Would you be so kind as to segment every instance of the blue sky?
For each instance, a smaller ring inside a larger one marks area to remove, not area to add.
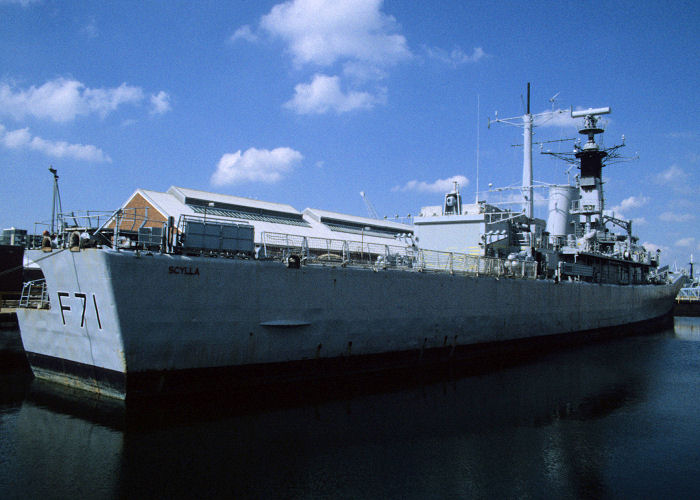
[[[45,0],[0,0],[0,227],[34,228],[33,222],[50,218],[52,183],[48,165],[58,168],[64,210],[115,209],[138,188],[162,190],[175,185],[291,204],[300,210],[310,207],[367,216],[359,191],[364,191],[380,215],[416,214],[421,206],[439,204],[450,178],[460,179],[464,198],[475,199],[479,143],[479,187],[518,185],[522,176],[521,130],[500,124],[487,127],[487,118],[521,116],[526,82],[532,82],[532,111],[611,106],[603,142],[610,147],[626,136],[625,156],[640,158],[605,168],[607,207],[632,220],[642,243],[661,248],[663,262],[684,265],[692,253],[700,256],[700,165],[697,85],[700,80],[700,7],[694,2],[467,2],[352,1],[228,2],[69,2]],[[548,183],[565,183],[567,165],[534,152],[535,180]],[[576,137],[575,129],[563,113],[535,128],[535,141]],[[570,144],[551,143],[551,150],[570,150]],[[493,200],[506,194],[483,194]]]

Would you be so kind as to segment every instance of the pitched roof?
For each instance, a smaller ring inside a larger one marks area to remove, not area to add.
[[[361,217],[323,210],[306,208],[303,214],[290,205],[263,201],[247,198],[172,186],[166,192],[138,189],[134,192],[125,205],[138,193],[165,217],[173,216],[177,224],[180,216],[203,216],[209,202],[215,202],[215,206],[209,209],[207,218],[214,220],[224,220],[244,222],[255,227],[255,239],[260,243],[263,232],[273,233],[292,234],[312,238],[339,239],[359,239],[362,230],[362,238],[368,243],[392,244],[396,233],[413,233],[411,226],[391,221]]]
[[[209,201],[231,205],[235,205],[272,211],[300,215],[300,212],[290,205],[286,204],[268,202],[248,198],[209,192],[173,186],[168,189],[168,193],[174,195],[183,203],[188,199],[192,199]]]

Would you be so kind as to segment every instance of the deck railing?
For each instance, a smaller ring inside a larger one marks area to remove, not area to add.
[[[348,266],[361,266],[385,269],[392,268],[454,273],[478,276],[510,277],[532,279],[537,278],[537,263],[532,261],[499,259],[459,253],[424,250],[409,246],[387,245],[369,242],[319,238],[279,233],[264,232],[261,234],[262,248],[261,255],[268,258],[279,259],[286,259],[296,254],[308,264],[332,264]]]
[[[37,309],[49,309],[49,297],[46,285],[45,279],[40,279],[38,280],[30,281],[24,284],[20,298],[19,307]]]
[[[170,248],[171,241],[167,239],[168,231],[168,222],[161,218],[149,218],[148,208],[127,208],[109,212],[87,211],[76,211],[58,214],[58,226],[54,235],[32,238],[29,248],[42,248],[46,247],[72,250],[89,246],[104,245],[119,249],[148,250],[163,252]]]
[[[415,251],[412,247],[379,244],[370,242],[321,238],[270,232],[261,232],[262,252],[263,257],[284,259],[292,255],[298,255],[308,263],[343,263],[347,265],[391,265],[397,267],[412,267],[415,260]]]
[[[537,277],[537,262],[518,259],[511,260],[459,253],[419,249],[412,245],[393,245],[367,241],[362,237],[357,241],[305,236],[264,231],[260,234],[258,257],[284,260],[293,255],[297,256],[307,264],[334,264],[371,267],[385,269],[392,268],[455,273],[477,276],[481,275],[533,279]],[[95,229],[81,228],[74,225],[70,234],[64,233],[62,240],[52,244],[54,248],[69,248],[73,251],[78,251],[85,245],[107,245],[117,249],[144,250],[166,252],[183,251],[177,236],[182,236],[182,226],[172,226],[166,221],[149,219],[147,213],[142,214],[135,210],[119,210],[106,217],[102,217],[100,226]]]

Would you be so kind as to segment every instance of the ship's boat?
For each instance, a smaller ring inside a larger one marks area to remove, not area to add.
[[[61,218],[56,238],[45,237],[41,249],[29,250],[27,256],[41,267],[45,279],[26,283],[18,313],[23,345],[35,376],[121,398],[151,393],[269,383],[447,363],[492,352],[517,352],[547,343],[567,342],[640,324],[669,314],[683,279],[669,280],[659,268],[659,258],[639,245],[629,223],[604,212],[601,170],[614,151],[600,149],[594,136],[602,131],[596,120],[610,108],[599,108],[571,114],[584,120],[582,131],[589,141],[570,155],[580,170],[575,185],[551,186],[547,221],[533,217],[531,166],[524,168],[525,208],[519,213],[478,200],[473,204],[464,204],[457,183],[440,206],[425,207],[411,225],[307,209],[303,214],[288,206],[178,188],[162,193],[139,190],[121,209],[94,223],[80,223],[76,214]],[[524,116],[526,138],[531,137],[532,115]],[[623,228],[621,235],[608,229],[608,223]]]

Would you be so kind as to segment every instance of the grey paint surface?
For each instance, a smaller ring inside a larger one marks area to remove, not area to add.
[[[338,356],[372,354],[443,346],[449,344],[464,345],[602,328],[652,319],[670,311],[679,283],[664,285],[606,285],[578,282],[462,276],[445,273],[324,266],[306,266],[291,270],[279,262],[119,252],[89,248],[78,253],[58,252],[42,262],[51,301],[50,310],[22,309],[17,312],[26,351],[126,373],[154,370],[175,370],[281,362]]]

